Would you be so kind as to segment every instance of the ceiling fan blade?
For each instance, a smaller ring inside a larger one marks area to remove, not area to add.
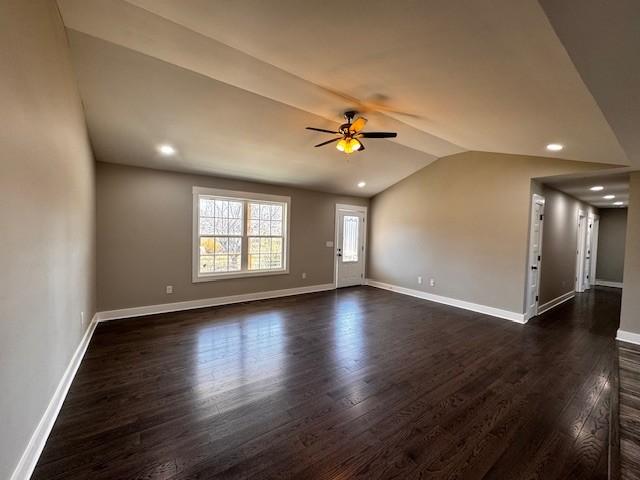
[[[351,124],[350,129],[353,132],[360,132],[365,126],[367,122],[367,119],[363,117],[359,117]]]
[[[395,132],[363,132],[358,135],[363,138],[393,138],[397,137],[397,133]]]
[[[317,128],[313,127],[306,127],[306,129],[315,131],[327,133],[337,134],[340,132],[330,130]]]
[[[338,137],[321,143],[314,146],[314,147],[318,147],[326,145],[330,143],[332,143],[337,141],[341,139],[342,139],[342,137]]]
[[[358,151],[364,151],[365,149],[365,147],[362,141],[358,140],[360,144],[360,149],[359,147]]]

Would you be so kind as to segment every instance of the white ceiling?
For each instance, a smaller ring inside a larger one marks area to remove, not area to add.
[[[626,171],[622,173],[614,173],[604,174],[597,172],[586,175],[582,174],[578,175],[569,175],[539,179],[543,183],[592,205],[599,208],[619,208],[628,206],[629,196],[629,175]],[[592,186],[600,186],[605,187],[600,191],[591,191]],[[614,195],[615,199],[604,199],[604,195]],[[613,202],[623,201],[623,206],[615,206]]]
[[[193,0],[58,0],[68,29],[95,152],[100,160],[267,180],[344,193],[373,195],[438,158],[470,149],[556,157],[627,166],[629,160],[537,1],[426,0],[389,2],[373,0],[355,15],[343,14],[344,2]],[[354,105],[352,97],[365,101],[382,98],[384,106],[407,114],[367,112],[369,130],[397,130],[397,140],[369,140],[366,151],[352,155],[349,161],[334,148],[312,149],[324,136],[303,130],[305,126],[333,127],[339,123],[339,113]],[[159,158],[153,147],[160,141],[175,143],[181,154],[175,158]],[[557,155],[546,151],[543,146],[554,141],[567,147]],[[368,184],[363,192],[354,185],[363,178]]]

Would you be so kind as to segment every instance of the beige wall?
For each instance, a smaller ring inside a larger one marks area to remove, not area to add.
[[[627,208],[621,208],[619,209],[608,208],[600,210],[599,232],[596,275],[597,279],[614,282],[622,282],[624,269],[625,243],[627,220]]]
[[[578,231],[578,216],[580,209],[587,214],[599,214],[597,209],[566,194],[545,185],[534,187],[545,199],[541,268],[540,277],[539,304],[542,305],[567,293],[575,290],[576,262],[576,254]]]
[[[640,244],[640,172],[633,172],[630,176],[630,195],[627,218],[626,247],[624,266],[624,277],[620,329],[640,335],[640,248],[637,248]]]
[[[525,273],[532,178],[600,168],[601,165],[544,158],[482,152],[467,152],[442,158],[374,197],[371,202],[368,277],[375,280],[519,313],[524,311]],[[429,287],[429,278],[435,278],[436,287]],[[419,275],[425,279],[421,286],[416,282]]]
[[[330,283],[333,282],[333,248],[326,247],[325,241],[334,241],[335,203],[368,204],[368,199],[338,196],[305,190],[205,176],[194,175],[104,163],[98,163],[96,171],[97,179],[97,236],[98,240],[97,279],[99,311],[173,302]],[[191,273],[192,257],[192,186],[199,186],[291,196],[290,241],[290,274],[197,283],[192,283]],[[164,292],[167,285],[173,285],[174,293],[169,295]],[[304,271],[307,275],[306,279],[300,278]]]
[[[5,0],[0,3],[0,103],[2,110],[0,125],[0,226],[0,420],[0,479],[9,478],[47,406],[94,312],[94,216],[93,163],[80,102],[70,62],[65,32],[54,1],[46,0]],[[81,326],[81,312],[85,312],[86,324]]]

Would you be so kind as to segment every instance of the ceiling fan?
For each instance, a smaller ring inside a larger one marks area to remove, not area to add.
[[[311,127],[306,127],[306,129],[325,133],[335,134],[339,136],[330,140],[315,145],[315,147],[320,147],[337,141],[336,149],[340,151],[349,154],[366,149],[360,139],[365,138],[394,138],[398,134],[394,132],[361,132],[368,121],[363,117],[355,118],[358,112],[354,111],[348,111],[344,113],[346,123],[340,125],[337,131]]]

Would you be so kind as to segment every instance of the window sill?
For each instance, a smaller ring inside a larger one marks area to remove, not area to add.
[[[289,269],[283,270],[257,271],[247,271],[230,273],[194,276],[192,279],[192,283],[197,283],[217,281],[231,279],[258,277],[278,275],[289,274]]]

